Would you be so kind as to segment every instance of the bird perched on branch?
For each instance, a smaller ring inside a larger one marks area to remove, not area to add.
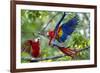
[[[31,47],[31,56],[36,58],[40,56],[40,46],[39,39],[34,39],[36,40],[28,40],[27,43],[29,43]]]

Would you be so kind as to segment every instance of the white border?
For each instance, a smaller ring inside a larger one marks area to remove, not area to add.
[[[92,9],[78,8],[63,7],[57,7],[43,6],[28,5],[16,5],[16,68],[18,69],[29,68],[33,68],[48,67],[52,67],[57,66],[55,67],[60,66],[66,66],[81,65],[94,64],[94,10]],[[89,35],[91,36],[90,39],[91,41],[90,45],[91,43],[90,49],[93,49],[91,50],[90,51],[90,60],[86,60],[76,61],[68,61],[64,62],[66,61],[54,62],[45,62],[39,63],[41,62],[37,63],[21,63],[21,51],[20,53],[21,49],[20,50],[21,46],[21,14],[20,16],[21,13],[21,9],[37,10],[41,10],[56,11],[64,11],[68,12],[66,11],[75,12],[89,12],[90,14],[90,21],[91,19],[90,24],[90,32],[93,32]]]

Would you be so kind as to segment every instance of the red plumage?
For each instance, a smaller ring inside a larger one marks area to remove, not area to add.
[[[49,36],[50,38],[54,38],[55,33],[53,33],[55,32],[51,30],[50,32],[49,30]]]
[[[55,32],[51,30],[48,32],[49,39],[50,37],[49,46],[51,44],[52,38],[53,40],[55,36]]]
[[[72,50],[69,48],[59,47],[59,50],[63,52],[65,54],[69,56],[74,57],[76,55],[76,51]]]
[[[29,40],[29,42],[32,48],[31,53],[32,57],[39,57],[40,55],[40,45],[39,40],[35,41]]]

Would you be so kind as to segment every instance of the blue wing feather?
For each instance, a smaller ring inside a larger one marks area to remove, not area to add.
[[[75,27],[73,29],[73,26],[76,26],[77,24],[78,19],[76,17],[76,16],[67,22],[61,25],[62,35],[62,36],[58,38],[59,43],[60,42],[63,42],[67,39],[69,35],[71,35],[75,28]]]
[[[62,30],[64,34],[66,34],[70,35],[74,30],[74,29],[65,24],[64,24],[60,27],[62,27]]]
[[[77,24],[78,19],[76,15],[75,17],[68,21],[69,22],[63,23],[71,27],[77,25]]]

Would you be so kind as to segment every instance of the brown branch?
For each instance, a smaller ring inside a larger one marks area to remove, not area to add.
[[[76,53],[81,52],[88,49],[89,48],[91,47],[89,46],[87,47],[82,49],[76,50],[74,51],[78,52]]]
[[[35,62],[47,60],[60,58],[66,56],[68,56],[64,54],[64,55],[53,56],[45,58],[37,58],[27,57],[23,57],[20,59],[26,60],[31,62]],[[91,47],[87,47],[79,50],[73,50],[76,51],[78,53],[88,49],[89,48]]]
[[[60,55],[56,56],[53,56],[45,58],[35,58],[29,57],[23,58],[23,57],[20,59],[26,60],[32,62],[36,62],[40,61],[53,59],[60,58],[65,56],[67,55]]]

